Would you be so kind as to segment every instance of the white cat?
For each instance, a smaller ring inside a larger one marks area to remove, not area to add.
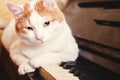
[[[11,21],[7,27],[5,29],[2,36],[2,41],[5,48],[9,51],[10,55],[10,56],[13,61],[18,67],[18,71],[20,75],[23,75],[27,73],[32,72],[37,68],[44,65],[51,65],[58,64],[63,61],[73,61],[77,58],[78,54],[78,47],[73,37],[70,29],[67,23],[63,14],[60,10],[56,4],[54,0],[32,0],[31,2],[24,4],[26,5],[20,6],[12,3],[8,3],[7,5],[9,9],[12,13],[14,15],[15,19]]]

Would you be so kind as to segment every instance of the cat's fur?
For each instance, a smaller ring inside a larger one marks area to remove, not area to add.
[[[44,65],[49,65],[58,64],[62,61],[72,61],[76,59],[78,55],[78,47],[73,37],[70,29],[67,23],[63,14],[60,10],[56,4],[54,0],[33,0],[30,2],[25,4],[23,7],[10,3],[7,5],[9,9],[12,13],[14,15],[15,19],[11,21],[7,27],[5,29],[2,36],[2,40],[3,44],[8,51],[9,51],[10,55],[11,58],[16,65],[18,65],[18,70],[19,74],[23,75],[26,73],[32,72],[37,68]]]

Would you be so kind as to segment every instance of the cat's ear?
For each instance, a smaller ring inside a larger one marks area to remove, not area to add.
[[[23,11],[22,7],[19,6],[13,3],[7,3],[7,6],[8,8],[12,13],[16,19],[22,15]]]
[[[44,6],[45,7],[51,9],[57,8],[57,4],[56,4],[55,0],[44,0],[43,4]]]

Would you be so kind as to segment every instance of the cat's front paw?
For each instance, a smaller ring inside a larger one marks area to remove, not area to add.
[[[30,65],[35,68],[39,68],[40,67],[42,63],[41,63],[40,59],[36,58],[35,58],[31,60],[30,61]]]
[[[35,70],[35,68],[31,67],[28,63],[24,63],[20,65],[18,69],[18,73],[21,75],[23,75],[27,73],[34,72]]]

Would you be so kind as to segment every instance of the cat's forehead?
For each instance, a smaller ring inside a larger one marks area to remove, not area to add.
[[[27,15],[31,15],[33,13],[31,12],[36,12],[41,16],[47,17],[51,18],[52,21],[58,20],[60,23],[62,21],[64,16],[63,15],[63,14],[60,10],[59,8],[54,8],[50,9],[49,7],[45,7],[44,4],[44,0],[32,0],[32,1],[24,5],[24,15],[26,15],[28,17]]]

